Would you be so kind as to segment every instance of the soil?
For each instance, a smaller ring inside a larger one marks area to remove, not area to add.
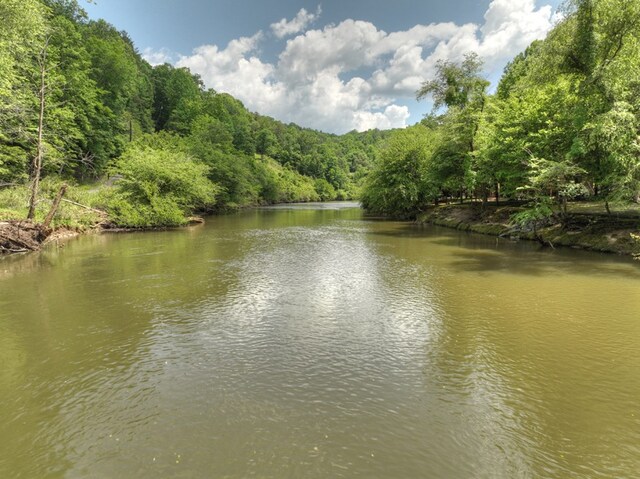
[[[18,253],[39,250],[43,243],[52,232],[44,228],[40,225],[27,221],[5,221],[0,223],[0,254],[9,253]]]
[[[43,245],[51,242],[60,241],[78,236],[82,233],[78,230],[61,227],[54,230],[44,228],[42,225],[33,223],[25,220],[21,221],[13,220],[8,221],[0,221],[0,254],[22,253],[40,250]]]
[[[520,239],[535,240],[549,246],[565,246],[594,251],[636,256],[640,255],[640,242],[634,240],[630,234],[640,235],[640,217],[636,216],[613,215],[586,213],[569,213],[563,218],[558,217],[549,219],[545,224],[539,226],[536,231],[516,227],[511,220],[512,216],[522,208],[511,206],[488,206],[483,209],[479,204],[439,206],[418,216],[418,223],[429,223],[477,233]]]

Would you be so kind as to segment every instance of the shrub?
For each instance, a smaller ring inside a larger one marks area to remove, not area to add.
[[[216,186],[207,179],[208,168],[192,159],[184,153],[154,148],[148,146],[134,145],[128,149],[116,163],[111,173],[118,177],[114,191],[106,196],[106,206],[114,222],[120,226],[133,227],[174,226],[186,223],[188,215],[194,210],[210,208],[215,202],[215,195],[218,190]]]

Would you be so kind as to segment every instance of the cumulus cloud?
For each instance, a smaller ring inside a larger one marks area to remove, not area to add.
[[[176,65],[184,66],[201,75],[207,86],[236,96],[250,109],[282,120],[326,131],[340,133],[356,129],[406,127],[410,114],[408,107],[398,104],[412,99],[423,81],[432,78],[438,60],[460,61],[467,52],[476,51],[485,61],[486,74],[495,76],[508,60],[521,51],[533,40],[543,38],[552,27],[556,18],[550,6],[536,8],[534,0],[493,0],[485,14],[483,25],[444,23],[416,26],[405,31],[386,33],[369,22],[348,19],[338,24],[306,31],[288,39],[276,62],[266,62],[260,59],[259,45],[267,38],[261,33],[231,41],[223,50],[214,45],[201,46],[188,56],[181,57]],[[277,36],[293,35],[303,31],[320,13],[309,14],[303,8],[292,21],[282,20],[270,27]]]
[[[142,57],[152,66],[161,65],[165,63],[173,63],[175,55],[167,49],[154,50],[148,47],[144,49],[142,53]]]
[[[555,21],[555,17],[551,6],[547,5],[536,10],[534,0],[493,0],[484,16],[485,22],[481,29],[481,40],[478,46],[478,53],[491,65],[495,65],[498,61],[506,59],[523,50],[533,41],[542,37],[547,33]]]
[[[322,12],[321,6],[318,7],[315,13],[307,12],[307,10],[303,8],[299,11],[295,18],[289,21],[285,17],[278,22],[271,24],[271,29],[276,37],[281,38],[302,32],[306,29],[306,27],[318,19]]]

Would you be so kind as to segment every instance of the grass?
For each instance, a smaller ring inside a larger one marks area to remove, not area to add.
[[[571,213],[594,214],[607,214],[604,202],[598,202],[572,202],[568,204],[568,212]],[[629,217],[640,217],[640,204],[619,202],[611,202],[609,205],[611,213],[614,215]]]
[[[92,210],[71,204],[67,201],[62,201],[52,223],[53,228],[65,227],[76,229],[85,229],[91,227],[104,219],[104,215]],[[0,189],[0,220],[23,220],[27,217],[30,192],[27,184],[13,187]],[[98,185],[85,186],[69,184],[65,199],[91,208],[100,209],[105,188]],[[63,183],[58,180],[46,179],[41,182],[40,196],[36,208],[36,222],[42,222],[51,207],[54,197]]]

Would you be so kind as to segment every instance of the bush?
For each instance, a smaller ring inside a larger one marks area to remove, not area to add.
[[[211,208],[214,204],[217,187],[207,179],[208,168],[192,159],[184,153],[153,148],[148,146],[135,145],[125,152],[112,169],[111,173],[119,177],[114,191],[105,196],[106,206],[114,222],[119,226],[132,227],[173,226],[186,224],[188,215],[194,210]]]
[[[318,195],[322,201],[327,201],[332,200],[336,198],[336,193],[335,189],[328,181],[323,178],[315,180],[315,189]]]

